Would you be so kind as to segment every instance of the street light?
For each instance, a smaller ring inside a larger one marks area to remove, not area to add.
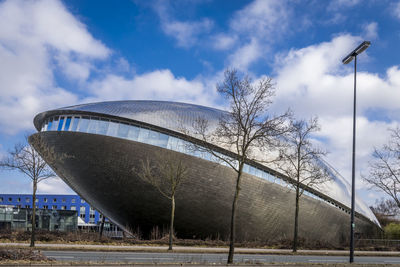
[[[355,152],[356,130],[356,82],[357,60],[357,56],[367,49],[371,44],[369,41],[365,41],[345,57],[342,61],[343,64],[349,64],[354,58],[354,93],[353,116],[353,139],[352,162],[352,184],[351,207],[351,215],[350,236],[350,263],[354,262],[354,230],[355,226],[354,219],[355,194]]]

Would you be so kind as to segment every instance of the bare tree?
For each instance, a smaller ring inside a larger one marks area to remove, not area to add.
[[[104,226],[105,222],[105,218],[104,214],[101,214],[101,221],[99,233],[99,238],[101,241],[103,234]]]
[[[390,223],[395,221],[395,216],[399,215],[399,210],[400,208],[398,207],[396,202],[392,199],[383,199],[383,198],[379,200],[376,200],[375,205],[370,207],[374,214],[377,218],[383,227],[389,224]]]
[[[38,183],[48,178],[56,176],[55,174],[35,149],[34,146],[44,148],[39,151],[45,151],[44,153],[54,154],[52,149],[49,148],[44,142],[39,135],[33,135],[28,138],[28,136],[25,137],[25,142],[17,144],[15,146],[9,153],[8,157],[0,161],[0,168],[8,170],[17,170],[29,177],[32,181],[33,186],[32,201],[32,215],[31,222],[32,226],[30,248],[35,246],[36,213],[36,194]]]
[[[400,190],[400,127],[398,127],[393,129],[389,129],[391,136],[387,144],[383,145],[383,147],[379,149],[374,147],[373,160],[369,162],[369,175],[362,175],[365,181],[382,191],[386,193],[396,204],[400,209],[400,198],[399,194]]]
[[[180,157],[175,154],[168,152],[166,155],[162,156],[158,154],[153,162],[147,158],[146,161],[141,162],[142,167],[138,174],[141,179],[155,187],[162,195],[171,201],[170,223],[169,238],[169,250],[172,250],[173,243],[174,227],[175,205],[175,196],[179,187],[187,177],[187,168]]]
[[[291,112],[287,112],[281,115],[272,115],[268,113],[275,92],[272,82],[270,78],[263,78],[254,84],[248,76],[240,78],[236,70],[225,70],[224,82],[217,84],[217,90],[230,104],[229,110],[225,115],[220,118],[218,126],[213,130],[205,118],[198,118],[193,126],[195,135],[202,140],[197,148],[212,154],[214,158],[224,162],[236,172],[236,185],[232,203],[230,230],[230,240],[229,253],[227,263],[232,265],[234,252],[236,211],[239,197],[243,168],[245,164],[251,160],[260,160],[259,156],[264,155],[273,147],[277,145],[280,136],[288,130],[286,122]],[[216,152],[216,146],[224,148],[232,152],[229,156]],[[254,155],[258,154],[257,159]]]
[[[315,147],[310,140],[312,134],[320,130],[317,118],[315,117],[308,121],[302,120],[291,122],[291,131],[286,134],[285,137],[286,141],[280,150],[280,160],[277,164],[282,173],[293,180],[293,183],[289,183],[295,190],[295,211],[294,224],[293,247],[292,245],[293,252],[297,252],[299,215],[299,206],[300,198],[304,192],[305,186],[311,186],[323,183],[329,180],[329,177],[326,168],[323,167],[319,159],[326,154],[326,152]]]

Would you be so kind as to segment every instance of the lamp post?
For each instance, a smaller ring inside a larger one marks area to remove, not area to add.
[[[354,230],[355,226],[354,219],[355,193],[355,156],[356,134],[356,82],[357,60],[357,56],[367,49],[370,45],[370,41],[365,41],[345,57],[342,61],[343,64],[349,64],[354,58],[354,92],[353,115],[353,136],[352,159],[352,178],[351,213],[350,236],[350,260],[349,258],[350,263],[354,262]]]

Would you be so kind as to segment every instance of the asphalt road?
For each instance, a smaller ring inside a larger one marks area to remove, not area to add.
[[[209,253],[153,253],[131,252],[106,252],[84,251],[42,251],[42,253],[48,257],[53,258],[61,262],[90,262],[113,263],[150,263],[154,264],[159,263],[198,263],[202,264],[219,263],[226,263],[227,258],[227,254]],[[340,256],[318,256],[296,255],[268,255],[246,254],[236,254],[234,258],[235,263],[245,263],[249,264],[266,263],[348,263],[348,257]],[[400,264],[400,257],[380,257],[364,256],[362,257],[355,257],[355,263],[372,264]]]

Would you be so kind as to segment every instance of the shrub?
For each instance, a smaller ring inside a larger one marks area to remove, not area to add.
[[[385,237],[388,239],[395,239],[399,240],[400,238],[400,224],[396,223],[391,223],[384,227],[385,235]]]

